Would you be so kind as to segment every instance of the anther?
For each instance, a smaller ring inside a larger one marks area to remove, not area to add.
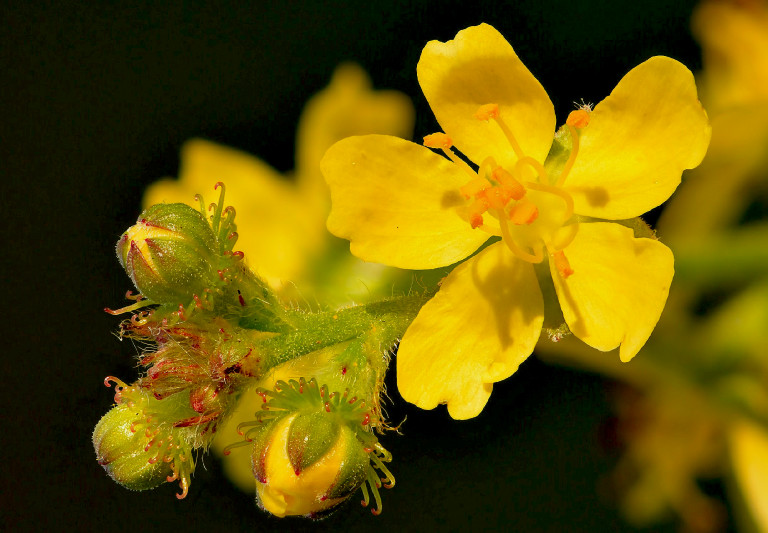
[[[512,223],[516,225],[528,225],[534,222],[538,217],[538,208],[534,203],[526,200],[522,200],[512,206],[509,212],[509,218]]]
[[[471,181],[466,184],[459,189],[461,193],[464,197],[468,199],[475,196],[479,193],[491,187],[491,185],[485,178],[479,177]]]
[[[434,148],[446,150],[450,149],[453,145],[451,138],[446,134],[441,132],[437,132],[424,137],[423,145],[429,148]]]
[[[572,126],[576,128],[581,129],[585,127],[589,124],[590,120],[590,113],[587,109],[579,108],[579,109],[572,111],[569,115],[566,121],[566,125]]]
[[[520,200],[525,195],[526,191],[522,184],[513,177],[512,174],[501,167],[497,167],[492,174],[493,179],[500,183],[509,193],[511,198],[515,200]]]
[[[498,104],[485,104],[480,107],[474,115],[475,119],[486,121],[490,119],[496,119],[499,115],[499,111]]]
[[[571,267],[567,258],[562,250],[552,253],[551,256],[553,259],[556,267],[562,278],[566,279],[575,272]]]
[[[496,209],[500,209],[506,206],[509,201],[512,197],[509,191],[501,187],[493,187],[483,191],[478,195],[488,200],[487,201],[489,208]]]

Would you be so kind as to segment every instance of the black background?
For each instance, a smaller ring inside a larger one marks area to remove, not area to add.
[[[462,28],[485,21],[497,27],[549,92],[561,123],[576,100],[599,102],[629,69],[654,54],[670,55],[698,71],[701,57],[688,29],[693,2],[572,1],[528,0],[517,2],[375,2],[258,2],[212,6],[193,2],[104,2],[90,6],[48,2],[5,4],[1,36],[2,82],[2,260],[3,282],[2,419],[0,526],[15,529],[271,531],[278,530],[471,531],[501,529],[524,532],[635,531],[624,523],[597,486],[616,458],[599,447],[600,429],[611,416],[604,383],[597,377],[546,367],[532,358],[510,379],[497,385],[482,416],[467,422],[452,422],[443,408],[428,413],[404,404],[390,383],[394,404],[388,411],[395,421],[407,415],[402,437],[390,434],[383,444],[393,452],[397,488],[384,493],[384,513],[376,518],[353,502],[321,523],[268,517],[224,479],[214,457],[200,462],[187,500],[176,501],[174,484],[144,493],[133,493],[114,484],[97,464],[90,440],[93,426],[112,403],[112,393],[101,384],[106,374],[135,379],[135,347],[114,337],[118,320],[102,312],[104,306],[120,306],[130,283],[113,255],[114,242],[137,217],[143,188],[157,178],[177,174],[179,146],[190,137],[201,136],[257,154],[281,171],[292,169],[295,127],[305,100],[326,85],[336,64],[354,59],[369,72],[378,88],[397,88],[413,98],[417,111],[416,138],[439,129],[416,82],[415,68],[422,46],[430,39],[449,40]]]

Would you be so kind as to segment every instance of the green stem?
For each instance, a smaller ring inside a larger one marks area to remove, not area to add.
[[[242,372],[247,375],[262,375],[274,367],[312,352],[348,341],[374,331],[380,339],[390,347],[402,336],[423,305],[434,295],[434,290],[420,294],[414,294],[379,302],[326,312],[307,314],[297,312],[291,321],[296,330],[256,342],[251,353],[241,361]]]

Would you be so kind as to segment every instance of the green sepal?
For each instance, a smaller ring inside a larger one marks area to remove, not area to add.
[[[347,457],[343,463],[335,482],[326,496],[329,498],[341,498],[348,497],[362,485],[366,478],[367,472],[370,466],[370,458],[363,445],[357,437],[356,432],[346,425],[342,429],[340,438],[345,439],[345,447],[347,451]]]
[[[294,472],[298,475],[307,468],[313,465],[329,452],[336,443],[341,431],[341,422],[337,415],[321,411],[297,415],[292,421],[289,428],[287,443],[287,450]]]
[[[271,445],[274,431],[282,417],[279,417],[257,425],[252,429],[247,432],[247,437],[252,443],[252,468],[255,479],[262,483],[266,483],[268,479],[266,469],[266,457]]]

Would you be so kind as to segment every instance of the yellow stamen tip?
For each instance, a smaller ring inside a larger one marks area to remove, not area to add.
[[[536,205],[529,201],[523,200],[512,206],[509,212],[509,218],[512,223],[516,225],[528,225],[534,222],[538,217],[538,209]]]
[[[471,181],[466,184],[459,189],[461,193],[464,197],[468,199],[472,197],[476,197],[480,193],[491,186],[489,182],[484,178],[479,177]]]
[[[571,267],[563,251],[561,250],[551,254],[557,269],[563,279],[566,279],[574,273],[574,271]]]
[[[440,132],[428,135],[424,137],[423,142],[424,146],[431,148],[435,148],[447,150],[453,145],[452,140],[447,134]]]
[[[590,111],[584,108],[580,108],[571,112],[566,120],[566,124],[570,126],[574,127],[578,129],[582,129],[588,125],[590,121]]]
[[[501,167],[497,167],[492,174],[493,179],[502,185],[502,186],[508,193],[513,200],[520,200],[525,195],[526,191],[523,185],[517,180],[507,171]]]
[[[478,110],[473,116],[477,119],[486,121],[490,119],[498,118],[499,114],[499,109],[498,104],[486,104],[481,106]]]
[[[482,197],[486,199],[490,208],[495,209],[501,209],[505,207],[511,198],[511,196],[509,192],[503,188],[498,186],[489,188],[481,192],[478,196],[478,198]]]

